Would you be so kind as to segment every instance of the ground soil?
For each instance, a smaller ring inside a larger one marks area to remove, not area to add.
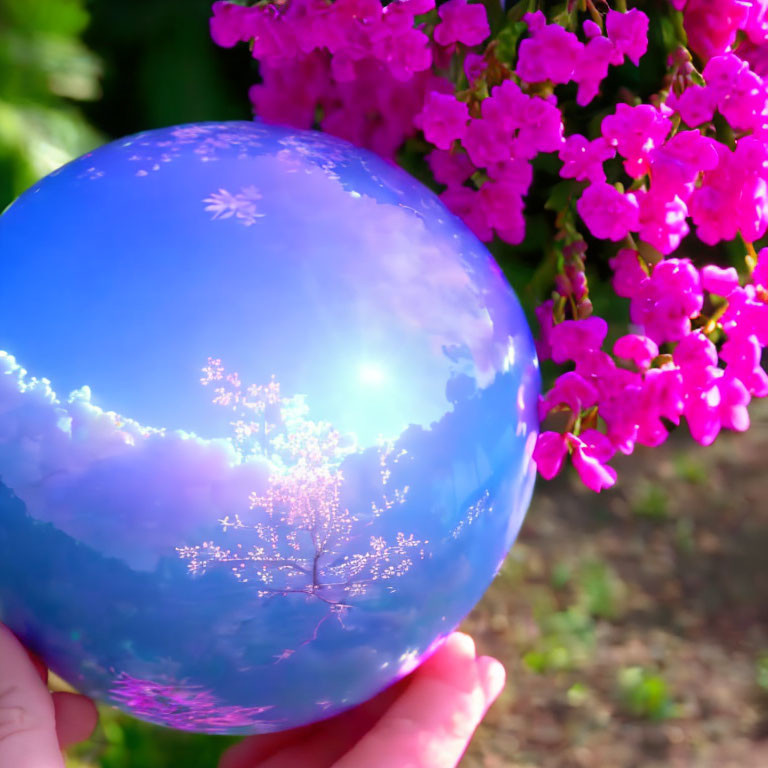
[[[539,486],[520,537],[497,579],[463,627],[475,637],[480,651],[498,656],[507,666],[509,683],[500,700],[493,706],[461,764],[462,768],[755,768],[768,766],[768,433],[768,407],[752,409],[753,427],[747,434],[723,434],[713,446],[704,449],[678,433],[662,448],[643,450],[617,464],[620,480],[616,488],[598,495],[582,489],[573,476]]]

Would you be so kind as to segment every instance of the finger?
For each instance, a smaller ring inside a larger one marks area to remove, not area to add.
[[[488,708],[497,699],[505,687],[506,681],[506,672],[504,666],[495,658],[488,656],[482,656],[477,659],[478,668],[481,684],[483,687],[487,702]]]
[[[326,768],[346,753],[369,731],[388,709],[402,694],[412,680],[413,674],[391,686],[377,696],[354,709],[317,724],[278,733],[250,737],[226,751],[218,768],[292,768],[296,765],[301,765],[305,768]],[[421,666],[432,670],[433,675],[440,676],[444,667],[452,664],[452,656],[444,661],[441,653],[437,652]],[[456,632],[451,641],[460,644],[473,659],[475,648],[471,637]]]
[[[264,756],[264,762],[258,764],[259,768],[293,768],[299,764],[308,768],[330,768],[354,746],[381,718],[395,701],[401,696],[413,680],[414,674],[399,681],[377,696],[352,710],[322,723],[313,732],[305,734],[303,739],[286,743],[283,747]],[[459,643],[473,659],[474,657],[474,643],[467,635],[460,635],[453,639],[453,643]],[[441,656],[438,651],[427,663],[437,676],[441,674]],[[247,768],[252,768],[255,763],[251,763]]]
[[[51,697],[24,649],[9,630],[0,625],[0,766],[12,766],[16,768],[65,768],[56,735],[54,706]]]
[[[48,671],[47,667],[40,657],[36,654],[28,649],[25,649],[29,658],[42,682],[47,686],[48,682]]]
[[[278,733],[250,737],[226,751],[218,768],[274,768],[281,765],[293,767],[300,764],[304,768],[322,768],[333,764],[337,758],[346,753],[376,722],[409,684],[411,678],[404,678],[372,699],[351,710],[313,725]]]
[[[90,737],[98,721],[98,712],[93,702],[84,696],[67,692],[54,692],[52,696],[55,714],[56,731],[60,748],[64,749]]]
[[[219,763],[219,768],[254,768],[262,763],[266,759],[282,748],[292,743],[303,742],[315,726],[311,725],[306,727],[270,734],[251,736],[236,744],[225,751]]]
[[[304,768],[330,768],[358,742],[379,720],[410,684],[410,678],[405,678],[391,686],[379,695],[357,707],[336,717],[317,724],[313,732],[300,742],[291,744],[272,754],[269,758],[258,764],[259,768],[295,768],[300,765]]]
[[[355,768],[363,764],[368,768],[390,768],[396,764],[399,768],[451,768],[457,765],[481,719],[504,685],[504,670],[500,663],[488,657],[475,658],[474,645],[468,637],[457,633],[450,637],[442,647],[420,668],[411,684],[401,698],[394,703],[374,728],[336,764],[336,768]]]

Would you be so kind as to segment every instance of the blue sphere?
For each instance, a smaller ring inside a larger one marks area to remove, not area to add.
[[[518,532],[533,489],[539,374],[532,337],[520,304],[486,249],[437,197],[402,170],[359,148],[321,134],[247,122],[197,124],[150,131],[105,145],[48,176],[19,198],[0,218],[0,465],[0,618],[74,687],[142,719],[174,728],[213,733],[257,733],[287,729],[332,716],[371,697],[415,668],[477,603],[498,569]]]

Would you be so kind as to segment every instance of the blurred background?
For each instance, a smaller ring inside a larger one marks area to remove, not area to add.
[[[710,449],[700,449],[679,432],[661,449],[641,452],[618,464],[620,485],[597,497],[569,476],[539,486],[521,536],[496,581],[463,627],[477,638],[479,650],[502,658],[510,674],[508,687],[478,732],[462,764],[462,768],[730,768],[768,767],[768,495],[764,475],[768,452],[768,404],[753,408],[753,429],[745,435],[725,435]],[[250,119],[247,89],[258,75],[245,47],[222,51],[209,42],[208,31],[209,0],[0,0],[0,210],[42,175],[107,140],[144,129],[199,120]],[[233,740],[169,732],[104,709],[100,726],[92,740],[69,755],[69,768],[210,767]],[[536,253],[541,244],[535,223],[519,254],[503,248],[496,253],[520,293],[530,293],[533,261],[512,261],[518,255]],[[627,310],[619,299],[613,307],[599,307],[601,314],[619,316]]]

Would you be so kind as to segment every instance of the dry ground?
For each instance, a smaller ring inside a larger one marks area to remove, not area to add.
[[[745,435],[726,434],[705,450],[677,434],[661,449],[642,451],[619,465],[620,486],[599,496],[580,489],[573,477],[540,486],[518,542],[488,594],[464,624],[483,652],[494,654],[507,664],[509,683],[464,758],[461,768],[766,768],[768,760],[768,407],[753,408],[753,429]]]

